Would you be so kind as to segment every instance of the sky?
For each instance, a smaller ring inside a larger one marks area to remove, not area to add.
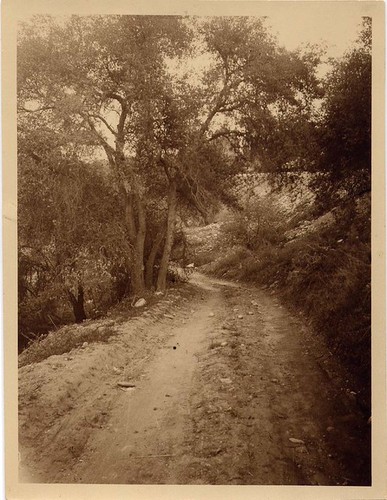
[[[291,50],[304,43],[315,43],[326,42],[327,54],[328,57],[340,57],[353,43],[357,37],[362,19],[359,15],[355,13],[351,15],[349,12],[336,12],[333,14],[331,10],[309,12],[298,11],[289,18],[289,11],[278,12],[271,14],[267,19],[267,23],[273,27],[273,33],[276,34],[280,44]]]

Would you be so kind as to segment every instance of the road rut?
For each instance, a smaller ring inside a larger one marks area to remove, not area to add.
[[[345,384],[344,376],[324,347],[299,318],[289,312],[269,291],[214,279],[196,273],[192,280],[192,294],[180,301],[168,302],[157,318],[149,312],[134,325],[130,322],[120,325],[120,334],[107,344],[96,345],[74,352],[70,361],[65,363],[66,355],[52,357],[40,363],[20,369],[20,480],[30,482],[134,484],[265,484],[360,485],[370,484],[370,428]],[[117,387],[120,381],[129,383],[135,387]]]

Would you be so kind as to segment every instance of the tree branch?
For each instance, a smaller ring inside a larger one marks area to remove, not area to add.
[[[199,137],[202,137],[207,131],[214,117],[217,113],[222,112],[233,111],[239,107],[239,103],[229,104],[229,106],[226,106],[229,93],[232,88],[236,89],[244,80],[240,78],[232,82],[225,79],[224,85],[222,89],[219,93],[214,106],[210,111],[206,119],[202,125],[199,132]]]
[[[113,91],[108,91],[110,92],[106,92],[104,95],[105,98],[110,98],[116,100],[121,104],[122,108],[126,107],[126,103],[124,98],[115,92]]]
[[[115,137],[117,134],[117,133],[109,124],[106,119],[105,120],[102,116],[95,114],[89,114],[88,116],[92,118],[99,119],[107,128]]]
[[[97,131],[94,124],[93,123],[90,118],[90,116],[86,115],[86,120],[92,132],[103,147],[106,152],[109,151],[110,155],[114,156],[115,150],[108,143]],[[109,154],[108,157],[109,159]]]
[[[56,109],[55,108],[54,106],[44,106],[40,108],[34,109],[28,109],[23,106],[19,106],[21,107],[18,107],[18,111],[23,111],[29,113],[33,113],[43,111]]]
[[[247,134],[244,132],[233,130],[222,130],[224,131],[219,131],[213,134],[209,137],[208,141],[212,141],[215,140],[220,137],[228,137],[232,135],[239,137],[246,137]]]

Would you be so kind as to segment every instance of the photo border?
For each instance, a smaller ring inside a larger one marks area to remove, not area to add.
[[[387,445],[386,396],[386,374],[385,263],[385,82],[385,7],[383,1],[244,1],[193,1],[189,2],[173,0],[166,2],[103,0],[70,0],[61,5],[51,0],[7,0],[2,4],[2,72],[3,186],[3,274],[4,348],[5,454],[6,498],[11,499],[70,499],[92,497],[96,499],[153,498],[160,500],[206,498],[217,500],[238,499],[278,499],[387,499],[386,473],[387,469],[386,450]],[[270,486],[116,485],[42,484],[18,483],[18,469],[17,433],[18,429],[17,371],[17,198],[16,121],[16,44],[17,22],[36,13],[58,15],[124,14],[217,15],[252,15],[263,16],[281,10],[295,16],[299,10],[312,12],[317,16],[328,9],[332,12],[332,23],[336,12],[349,12],[373,18],[372,123],[372,482],[371,487]]]

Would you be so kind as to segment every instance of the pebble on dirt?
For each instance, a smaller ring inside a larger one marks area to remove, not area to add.
[[[212,312],[210,312],[208,316],[210,317],[214,317],[216,315]]]
[[[128,388],[132,388],[136,387],[135,384],[129,383],[131,382],[121,381],[123,382],[119,382],[116,384],[120,387]]]
[[[295,444],[305,444],[303,440],[295,438],[291,438],[293,437],[289,438],[289,441]]]
[[[237,318],[239,319],[243,319],[243,315],[238,315]]]
[[[139,298],[141,299],[138,299],[134,305],[134,307],[139,308],[137,307],[142,307],[146,304],[146,300],[143,298]]]

